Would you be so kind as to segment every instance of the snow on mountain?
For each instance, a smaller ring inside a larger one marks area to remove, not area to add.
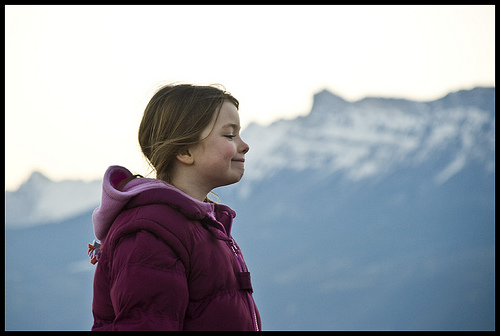
[[[437,183],[443,183],[459,171],[471,160],[484,160],[487,170],[494,171],[495,127],[493,109],[491,105],[485,109],[466,100],[454,98],[457,94],[453,94],[433,102],[416,102],[400,99],[367,98],[351,103],[325,90],[315,95],[314,102],[310,115],[291,120],[280,120],[266,127],[251,123],[243,133],[244,140],[250,144],[245,179],[251,181],[273,176],[284,168],[300,171],[307,169],[321,170],[322,174],[330,174],[341,171],[350,181],[357,181],[369,177],[380,176],[402,166],[415,166],[431,159],[436,152],[440,152],[452,143],[459,147],[458,154],[434,176]],[[490,94],[489,101],[494,100],[494,89],[478,89]]]
[[[20,186],[18,190],[14,191],[6,191],[6,227],[25,227],[58,221],[73,217],[90,210],[98,205],[100,201],[101,191],[101,181],[84,182],[77,180],[66,180],[58,182],[52,181],[39,172],[34,172],[27,181]]]

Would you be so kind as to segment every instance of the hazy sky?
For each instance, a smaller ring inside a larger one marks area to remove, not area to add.
[[[199,6],[45,6],[5,6],[5,60],[6,190],[16,189],[35,169],[55,180],[100,178],[109,164],[121,164],[138,173],[147,173],[137,142],[137,131],[144,108],[155,89],[162,82],[187,82],[197,84],[221,83],[240,101],[240,114],[243,127],[254,121],[265,124],[280,118],[291,118],[309,112],[314,94],[325,88],[349,100],[358,100],[368,95],[433,101],[451,91],[479,86],[494,86],[495,62],[495,6],[253,6]]]

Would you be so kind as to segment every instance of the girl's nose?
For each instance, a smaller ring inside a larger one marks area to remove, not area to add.
[[[240,147],[241,148],[241,152],[245,154],[249,151],[249,145],[245,142],[242,140],[241,141],[242,143]]]

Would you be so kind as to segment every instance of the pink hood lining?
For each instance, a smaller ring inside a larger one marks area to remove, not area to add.
[[[93,227],[95,235],[100,241],[104,241],[112,223],[130,199],[144,191],[155,189],[166,189],[175,192],[182,201],[182,205],[188,205],[183,210],[188,212],[195,218],[201,218],[206,217],[215,218],[215,208],[213,203],[201,202],[184,193],[173,186],[161,180],[148,178],[140,178],[134,179],[127,183],[121,192],[117,188],[121,182],[133,174],[127,169],[120,166],[110,166],[106,171],[103,180],[101,205],[95,209],[92,215]],[[235,215],[234,211],[231,210],[233,218]]]

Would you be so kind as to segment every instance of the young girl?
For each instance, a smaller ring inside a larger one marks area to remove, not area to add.
[[[240,125],[237,100],[227,92],[211,86],[183,85],[165,85],[151,99],[145,110],[139,130],[139,142],[143,153],[155,170],[157,179],[134,176],[125,167],[110,166],[104,175],[101,205],[93,213],[94,233],[101,243],[89,244],[89,255],[95,264],[98,260],[94,281],[93,311],[94,319],[92,330],[260,330],[260,317],[252,296],[250,277],[240,249],[231,236],[231,228],[235,212],[227,206],[210,202],[206,195],[214,188],[238,182],[243,177],[245,156],[250,147],[239,137]]]

